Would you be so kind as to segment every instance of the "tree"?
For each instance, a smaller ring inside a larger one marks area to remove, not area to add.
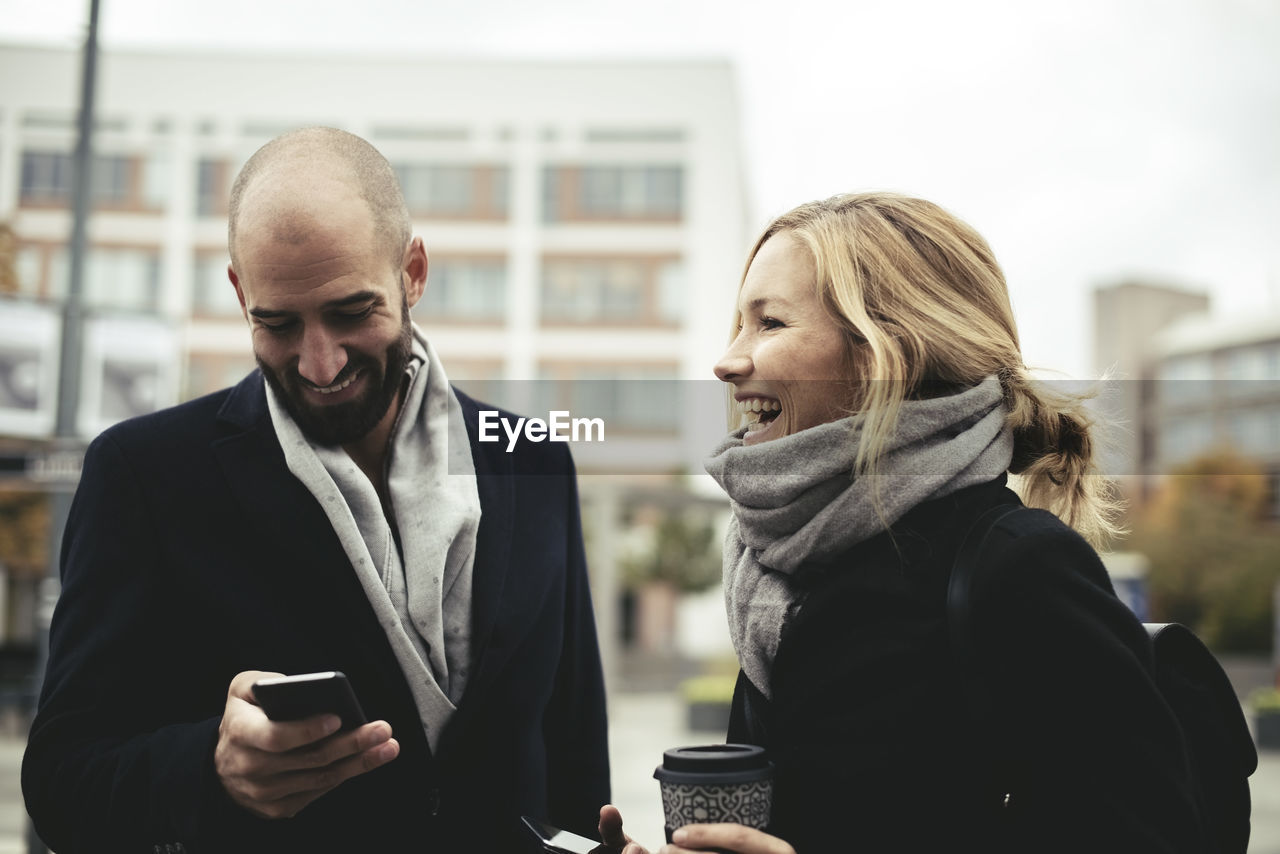
[[[1269,489],[1266,475],[1253,463],[1225,450],[1197,459],[1169,476],[1148,508],[1135,523],[1130,545],[1150,558],[1149,589],[1154,620],[1177,621],[1192,627],[1208,644],[1220,651],[1269,651],[1272,642],[1273,590],[1280,577],[1280,534],[1268,520]]]
[[[721,579],[721,555],[714,528],[709,519],[693,517],[683,511],[667,510],[660,515],[651,527],[636,527],[635,532],[644,533],[643,541],[633,546],[620,560],[624,580],[633,587],[652,581],[668,582],[682,592],[699,592],[713,587]]]

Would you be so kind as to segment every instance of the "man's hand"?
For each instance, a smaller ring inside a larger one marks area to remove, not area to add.
[[[601,808],[598,828],[603,844],[597,851],[606,852],[618,852],[618,854],[648,854],[648,852],[623,832],[623,820],[619,810],[612,805],[606,805]]]
[[[390,762],[399,754],[399,746],[386,721],[376,721],[337,735],[341,720],[335,715],[321,715],[297,721],[283,722],[270,721],[253,700],[252,686],[257,680],[283,674],[255,671],[238,673],[230,685],[215,752],[215,767],[221,783],[234,802],[257,816],[274,819],[293,817],[307,805],[346,780]]]

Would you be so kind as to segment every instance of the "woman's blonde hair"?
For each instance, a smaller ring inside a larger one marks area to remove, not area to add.
[[[1084,402],[1093,395],[1063,392],[1032,378],[1024,365],[1005,278],[985,240],[967,224],[932,202],[897,194],[876,192],[840,195],[800,206],[772,221],[749,252],[747,268],[768,239],[785,231],[810,250],[816,265],[816,288],[823,308],[844,333],[853,394],[863,424],[862,439],[856,453],[854,474],[874,475],[881,452],[895,428],[903,400],[944,394],[975,385],[991,373],[999,376],[1016,445],[1010,471],[1021,476],[1021,490],[1026,503],[1052,511],[1096,545],[1116,533],[1116,503],[1110,483],[1097,473],[1094,419]]]

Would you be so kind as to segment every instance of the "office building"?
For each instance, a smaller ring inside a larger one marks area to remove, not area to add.
[[[86,438],[116,419],[226,387],[253,368],[249,336],[227,276],[226,217],[229,188],[242,162],[265,141],[290,128],[319,124],[347,129],[375,143],[399,173],[414,223],[430,254],[429,287],[415,314],[460,387],[527,412],[563,408],[581,416],[604,416],[613,455],[575,446],[580,468],[613,490],[631,477],[695,470],[711,442],[690,432],[710,388],[717,430],[723,431],[723,400],[709,369],[723,346],[749,234],[735,81],[728,61],[543,61],[114,51],[100,52],[93,168],[93,205],[83,294],[88,316],[82,432]],[[7,355],[18,390],[0,400],[0,435],[37,442],[52,426],[55,333],[17,316],[56,307],[67,289],[72,166],[81,59],[77,50],[0,44],[0,217],[16,238],[17,295],[0,304],[0,312],[30,333],[19,352]]]

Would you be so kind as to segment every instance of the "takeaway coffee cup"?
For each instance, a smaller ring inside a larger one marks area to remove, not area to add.
[[[654,777],[659,781],[664,812],[667,843],[671,843],[673,831],[686,824],[732,822],[760,829],[766,827],[770,818],[774,769],[763,748],[744,744],[719,744],[674,748],[664,751],[662,764],[655,770]]]

